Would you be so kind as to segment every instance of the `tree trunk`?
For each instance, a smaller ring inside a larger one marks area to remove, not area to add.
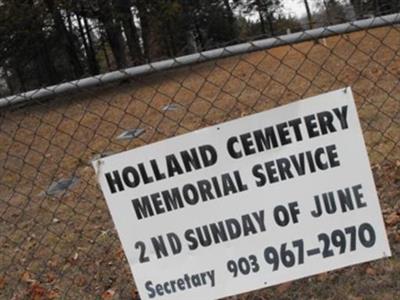
[[[263,14],[262,6],[259,0],[256,0],[256,8],[259,15],[260,23],[262,34],[266,34],[266,29],[265,22]]]
[[[205,47],[206,43],[206,39],[204,38],[200,29],[200,25],[198,24],[196,20],[194,22],[195,26],[195,30],[197,35],[198,44],[200,45],[200,51],[202,50],[206,50]]]
[[[224,0],[224,4],[230,26],[230,30],[232,35],[231,37],[233,38],[237,36],[237,33],[236,22],[232,8],[229,2],[229,0]]]
[[[90,40],[90,32],[86,31],[86,36],[85,33],[82,23],[81,17],[78,15],[76,15],[79,30],[82,40],[86,54],[86,56],[89,68],[89,71],[91,75],[95,75],[99,74],[99,68],[95,55],[92,50],[88,43],[88,41],[86,37],[87,34]]]
[[[231,6],[229,2],[229,0],[224,0],[224,5],[227,12],[230,23],[233,24],[235,21],[233,11]]]
[[[81,38],[85,51],[88,61],[89,67],[90,70],[90,63],[89,56],[88,45],[83,28],[80,16],[78,15],[76,15],[78,26],[79,31]]]
[[[186,52],[185,54],[197,53],[198,51],[198,49],[195,37],[192,31],[191,30],[187,30],[189,31],[186,31]]]
[[[113,8],[111,4],[108,0],[99,0],[99,21],[103,24],[109,45],[110,45],[116,64],[119,70],[127,66],[127,61],[125,53],[125,45],[122,33],[122,29],[120,25],[114,21],[113,14]]]
[[[18,82],[19,80],[20,85],[18,90],[21,92],[22,92],[26,91],[26,87],[25,80],[23,76],[23,71],[22,71],[20,66],[19,63],[16,63],[15,67],[14,65],[13,67],[15,71],[15,75],[16,75]]]
[[[103,54],[106,61],[107,69],[107,70],[111,70],[111,64],[110,60],[105,43],[105,40],[103,32],[102,34],[101,43],[101,47],[103,51]]]
[[[73,26],[71,18],[71,14],[68,10],[67,15],[67,20],[68,28],[69,32],[73,32]]]
[[[379,16],[380,14],[380,5],[378,0],[373,0],[374,8],[374,14],[375,16]]]
[[[266,34],[266,32],[265,21],[261,11],[259,9],[258,11],[260,22],[260,23],[262,34]]]
[[[167,31],[168,41],[168,45],[170,56],[175,57],[177,56],[177,50],[175,38],[174,32],[172,30],[170,20],[167,20],[166,24],[165,25]]]
[[[272,14],[269,13],[267,16],[267,20],[270,34],[272,36],[274,36],[275,32],[273,22],[273,18]]]
[[[4,66],[3,69],[3,75],[7,86],[8,94],[15,94],[16,92],[14,84],[14,82],[10,76],[9,75],[8,70],[9,69]]]
[[[136,26],[134,20],[131,10],[131,5],[129,0],[117,0],[115,5],[117,12],[117,18],[121,23],[125,33],[127,40],[128,47],[130,56],[132,61],[135,65],[143,62],[143,55]]]
[[[64,21],[60,12],[55,5],[54,0],[44,0],[44,2],[51,14],[53,18],[56,30],[63,44],[68,57],[70,62],[74,69],[75,77],[80,77],[83,73],[83,68],[79,59],[78,50],[75,48],[73,40],[71,35],[66,28]]]
[[[392,11],[394,12],[400,9],[400,2],[397,0],[392,0]]]
[[[332,24],[332,20],[331,22],[332,19],[330,13],[330,6],[328,2],[327,4],[327,0],[323,0],[324,8],[325,6],[325,11],[327,19],[328,24]]]
[[[309,28],[312,29],[313,27],[313,20],[309,5],[308,0],[304,0],[305,8],[306,8],[307,16],[309,24]]]
[[[363,13],[362,0],[350,0],[351,3],[354,9],[356,16],[357,19],[363,15]]]
[[[55,84],[60,82],[60,79],[51,59],[50,51],[46,40],[44,36],[40,36],[40,45],[35,46],[37,53],[37,58],[35,61],[36,65],[36,69],[39,71],[38,78],[41,78],[41,84],[46,85],[50,85]]]
[[[92,37],[91,29],[88,23],[88,21],[86,17],[83,17],[84,25],[86,33],[88,39],[88,43],[89,49],[93,58],[93,59],[96,64],[96,68],[98,69],[98,74],[100,71],[100,67],[97,61],[96,56],[96,52],[93,44]]]
[[[150,33],[150,28],[149,24],[146,0],[137,0],[136,3],[137,10],[138,8],[141,27],[141,34],[143,45],[144,55],[147,61],[150,61],[151,57],[150,50],[150,45],[149,41]]]

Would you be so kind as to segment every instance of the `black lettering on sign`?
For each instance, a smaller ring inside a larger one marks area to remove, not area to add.
[[[343,130],[348,128],[347,115],[348,110],[348,106],[347,105],[340,108],[341,109],[337,108],[333,109],[333,111],[340,122],[341,127],[342,129]]]
[[[216,164],[218,157],[216,149],[210,145],[203,145],[196,148],[181,151],[177,154],[173,153],[167,155],[161,160],[152,159],[146,162],[140,162],[133,166],[129,165],[120,170],[115,170],[104,174],[111,193],[121,192],[128,188],[137,188],[140,184],[144,185],[168,178],[173,177],[198,170],[202,168],[206,168]]]
[[[289,159],[286,158],[276,159],[276,164],[279,171],[279,173],[281,180],[284,180],[289,179],[294,177],[290,169],[291,168],[291,164],[289,160]]]
[[[184,151],[180,152],[183,162],[185,168],[187,172],[189,172],[193,170],[197,170],[201,168],[200,160],[198,156],[198,154],[195,148],[193,148],[188,151]]]
[[[276,169],[275,161],[270,161],[265,163],[265,167],[269,182],[272,183],[278,182],[279,180],[278,173]]]
[[[329,163],[331,168],[340,166],[340,163],[337,152],[336,145],[330,145],[326,147],[326,150],[328,158]]]
[[[132,202],[134,209],[136,215],[139,220],[143,218],[147,218],[154,215],[154,213],[150,200],[148,196],[144,196],[139,199],[133,199]]]
[[[279,205],[275,207],[273,212],[275,221],[276,224],[282,227],[287,226],[291,221],[293,224],[298,223],[298,216],[300,213],[300,211],[298,207],[298,202],[292,202],[287,204],[288,207],[287,207],[283,205]]]
[[[106,173],[105,176],[111,193],[115,193],[118,191],[120,191],[119,192],[124,190],[124,188],[119,172],[115,170],[110,173]],[[116,189],[117,186],[118,190]]]
[[[203,179],[193,183],[188,183],[181,186],[137,198],[131,201],[136,215],[139,220],[168,212],[173,210],[180,209],[188,205],[193,206],[205,202],[233,194],[239,193],[248,190],[248,185],[243,181],[239,171],[236,170],[231,173],[224,173],[219,176],[215,176],[210,179]]]
[[[290,155],[289,158],[285,157],[279,158],[275,160],[269,161],[262,164],[257,164],[252,167],[252,173],[255,179],[256,187],[263,187],[268,183],[273,184],[282,181],[289,180],[298,176],[301,176],[319,171],[324,171],[341,165],[337,154],[335,145],[329,145],[325,147],[319,147],[314,150],[304,152],[296,154]]]
[[[254,131],[253,135],[256,142],[258,152],[260,152],[274,148],[278,147],[278,140],[277,138],[273,127],[267,127],[263,130],[258,130]]]
[[[376,236],[374,228],[368,223],[362,223],[359,227],[353,226],[347,227],[343,229],[338,229],[334,230],[329,234],[325,233],[321,233],[318,235],[318,239],[322,244],[322,256],[325,258],[330,257],[336,255],[334,250],[338,250],[339,255],[344,253],[347,251],[355,251],[357,247],[358,241],[366,248],[374,247],[376,240]],[[319,253],[319,248],[315,249],[312,249],[307,252],[309,256]],[[348,247],[348,241],[350,245]]]
[[[245,133],[240,136],[241,142],[242,143],[244,152],[246,156],[249,155],[256,153],[256,151],[253,143],[252,138],[250,133]]]
[[[154,181],[153,177],[152,177],[148,175],[143,163],[139,163],[138,166],[139,171],[141,176],[143,180],[143,183],[146,184],[150,183]]]
[[[183,174],[184,172],[177,159],[175,155],[173,154],[166,156],[166,163],[168,171],[168,175],[169,177],[173,177],[177,175]]]
[[[138,249],[140,251],[139,258],[139,262],[142,263],[148,262],[151,259],[145,255],[146,247],[145,243],[141,241],[139,241],[135,243],[135,249]]]
[[[325,111],[326,112],[321,112],[317,114],[318,122],[320,127],[321,133],[322,135],[333,132],[336,132],[336,130],[334,126],[333,125],[333,120],[334,120],[333,116],[331,112]]]
[[[281,123],[276,126],[277,128],[278,133],[281,143],[281,145],[286,145],[291,143],[292,141],[290,138],[290,133],[288,129],[288,125],[285,121],[284,123]]]
[[[164,200],[167,211],[176,210],[176,209],[184,207],[183,201],[180,193],[178,188],[173,188],[170,190],[162,191],[161,193],[162,197]]]
[[[304,118],[308,135],[311,138],[317,137],[320,135],[318,131],[318,124],[316,120],[316,118],[314,114],[312,114],[305,117]]]
[[[362,201],[363,195],[361,191],[363,185],[359,184],[357,185],[323,193],[320,195],[315,195],[314,200],[315,208],[311,211],[311,215],[316,218],[317,218],[325,214],[334,214],[338,212],[345,213],[351,211],[355,209],[359,209],[367,206],[367,204]]]
[[[229,218],[218,222],[205,225],[194,228],[187,229],[184,234],[185,239],[189,250],[195,250],[200,247],[207,247],[224,242],[247,236],[256,234],[260,232],[264,232],[266,228],[265,212],[261,210],[253,213],[243,215],[239,218]]]
[[[160,172],[160,170],[159,168],[156,160],[152,159],[151,161],[150,159],[151,170],[152,168],[155,177],[157,181],[161,180],[166,178],[166,177],[165,173]]]
[[[259,187],[264,186],[267,182],[265,174],[263,171],[263,166],[260,164],[256,164],[252,169],[252,173],[255,178],[256,178],[256,186]]]
[[[300,118],[296,118],[298,119],[294,119],[288,122],[288,125],[293,128],[294,134],[295,132],[296,141],[302,141],[303,139],[303,137],[301,131],[300,125],[302,124],[302,119]]]
[[[217,162],[217,158],[218,158],[217,152],[213,146],[209,145],[205,145],[198,148],[203,162],[203,166],[206,167],[212,166],[213,165]]]
[[[238,144],[238,138],[234,136],[235,137],[230,137],[227,142],[227,149],[230,156],[235,159],[241,158],[243,155],[239,149],[238,151],[235,147],[235,144]]]
[[[189,205],[194,205],[198,203],[199,199],[199,194],[195,186],[191,184],[187,184],[183,186],[183,188],[182,193],[185,200]]]
[[[167,234],[166,233],[165,237],[161,235],[156,237],[152,237],[151,240],[152,245],[154,249],[154,251],[158,259],[165,257],[167,257],[172,254],[173,255],[179,254],[182,250],[182,245],[179,236],[175,233],[172,232]]]
[[[133,167],[130,166],[123,169],[122,175],[125,185],[131,188],[134,188],[138,186],[140,182],[140,177],[138,171]]]
[[[300,176],[305,174],[305,154],[300,152],[298,156],[292,155],[290,156],[290,160],[292,164],[295,169],[297,174]]]

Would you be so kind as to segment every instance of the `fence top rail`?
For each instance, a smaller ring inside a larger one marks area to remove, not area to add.
[[[303,31],[269,38],[247,42],[225,47],[201,52],[137,66],[101,74],[94,76],[37,89],[5,97],[0,99],[0,107],[3,107],[42,98],[61,95],[70,92],[76,91],[81,88],[90,88],[134,77],[171,69],[220,58],[247,53],[259,50],[264,50],[284,45],[298,43],[327,37],[339,34],[349,33],[357,31],[390,25],[400,23],[400,13],[393,14],[371,18]]]

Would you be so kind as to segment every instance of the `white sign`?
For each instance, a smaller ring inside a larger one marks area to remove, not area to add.
[[[347,88],[304,100],[176,137],[95,161],[94,166],[142,299],[214,299],[245,292],[335,269],[391,255],[375,187],[351,90]]]

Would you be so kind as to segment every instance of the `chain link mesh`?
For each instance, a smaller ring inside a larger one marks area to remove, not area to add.
[[[298,281],[291,286],[287,284],[241,296],[235,299],[299,298],[348,299],[350,294],[366,296],[373,290],[382,290],[380,299],[394,299],[400,290],[400,220],[400,28],[396,24],[304,42],[301,38],[296,43],[229,57],[144,76],[138,76],[112,84],[102,83],[102,75],[97,77],[100,88],[81,88],[77,83],[77,91],[71,94],[27,101],[0,110],[0,299],[139,299],[130,271],[103,197],[97,184],[91,161],[95,158],[131,149],[204,127],[272,108],[300,99],[348,86],[353,90],[394,256],[392,259],[361,265]]]

